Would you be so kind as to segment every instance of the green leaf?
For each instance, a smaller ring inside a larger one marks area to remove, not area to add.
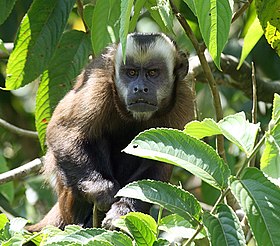
[[[16,1],[17,0],[1,0],[0,3],[1,8],[0,9],[0,25],[7,19],[11,12],[13,8]]]
[[[166,129],[162,128],[160,129],[153,129],[142,132],[124,149],[124,152],[146,158],[160,161],[184,168],[211,185],[219,189],[223,189],[227,187],[228,178],[230,174],[230,171],[226,163],[221,159],[213,148],[201,141],[185,134],[181,131],[172,129]]]
[[[260,164],[261,170],[267,174],[269,176],[276,179],[280,178],[280,164],[279,166],[280,160],[280,154],[279,156],[280,150],[280,123],[279,123],[266,135],[265,148],[261,157]]]
[[[263,33],[264,33],[262,28],[257,17],[258,16],[256,16],[253,22],[250,26],[244,38],[244,42],[243,44],[241,56],[237,69],[239,69],[243,63],[246,58],[259,40],[262,37]]]
[[[0,193],[11,203],[13,202],[15,194],[14,184],[13,182],[9,182],[0,185]],[[0,173],[3,173],[9,171],[9,169],[7,165],[7,163],[5,159],[1,154],[0,157]]]
[[[246,246],[246,242],[244,234],[240,223],[238,218],[232,209],[226,205],[222,204],[217,206],[217,210],[215,215],[209,213],[208,211],[203,214],[203,222],[207,229],[212,246],[213,245],[239,245]]]
[[[170,33],[171,32],[172,34],[173,30],[173,12],[172,12],[170,4],[168,0],[156,0],[157,4],[157,9],[158,7],[159,14],[164,24],[164,26],[166,26]]]
[[[93,13],[91,29],[91,35],[92,45],[94,52],[96,56],[100,55],[104,48],[109,44],[116,42],[118,39],[118,33],[119,27],[118,23],[120,14],[120,0],[106,0],[108,1],[101,0],[97,0]]]
[[[161,219],[160,223],[159,224],[159,230],[163,231],[167,234],[166,235],[171,237],[172,238],[183,238],[187,239],[192,237],[196,231],[197,230],[191,227],[193,227],[186,219],[182,217],[177,214],[171,214]],[[199,233],[196,237],[196,239],[201,239],[205,237],[206,236],[201,233]]]
[[[272,118],[276,124],[277,122],[278,124],[280,117],[280,97],[279,95],[275,93],[274,96],[273,107]]]
[[[138,246],[142,245],[145,246],[151,245],[152,246],[156,239],[157,225],[155,221],[151,216],[142,213],[136,212],[132,212],[134,213],[130,213],[123,217],[124,222],[130,233]]]
[[[191,10],[194,15],[196,16],[197,15],[196,12],[195,4],[194,1],[196,0],[183,0],[188,6]]]
[[[261,157],[260,164],[261,170],[267,174],[269,176],[273,178],[280,178],[280,167],[279,165],[280,161],[280,157],[279,153],[280,149],[280,121],[279,123],[280,115],[280,97],[279,95],[275,93],[274,96],[272,118],[269,124],[269,130],[266,134],[265,148]]]
[[[186,219],[191,220],[195,219],[197,222],[200,218],[201,212],[201,207],[199,203],[193,195],[182,189],[178,187],[165,183],[159,181],[145,180],[134,182],[127,185],[123,188],[119,190],[116,196],[128,197],[141,200],[146,202],[159,205],[168,210],[174,213],[177,213]]]
[[[253,124],[246,120],[245,113],[241,112],[236,114],[227,116],[223,119],[217,123],[211,119],[204,119],[202,122],[194,121],[187,124],[184,131],[185,133],[197,138],[203,138],[207,136],[211,136],[219,134],[223,134],[227,139],[238,146],[241,150],[245,152],[247,156],[251,153],[254,147],[255,141],[259,128],[259,124]]]
[[[133,10],[134,13],[130,21],[129,26],[129,32],[134,32],[137,24],[138,19],[141,13],[142,8],[143,8],[146,1],[147,0],[137,0],[135,3]]]
[[[221,70],[220,65],[220,57],[228,38],[231,23],[232,13],[232,9],[228,0],[218,0],[204,1],[194,0],[195,7],[200,28],[202,36],[213,60],[217,67]]]
[[[213,119],[207,118],[202,121],[203,122],[195,121],[189,122],[185,127],[184,132],[189,135],[195,137],[199,139],[201,139],[208,136],[208,137],[211,136],[215,135],[222,134],[222,133],[218,125]]]
[[[42,75],[41,82],[37,92],[35,117],[36,121],[36,128],[38,132],[41,145],[44,150],[46,128],[54,109],[57,104],[72,87],[72,82],[74,79],[80,72],[87,62],[89,55],[91,52],[91,45],[89,37],[86,33],[75,30],[65,32],[52,59],[48,68]]]
[[[58,242],[68,242],[87,243],[95,237],[107,231],[104,229],[96,228],[92,228],[90,229],[82,229],[75,231],[70,230],[63,232],[65,231],[63,231],[52,237],[48,237],[48,239],[46,243],[43,245],[53,245]]]
[[[259,128],[260,123],[256,124],[251,123],[247,120],[244,112],[241,112],[234,115],[231,115],[226,117],[218,123],[219,126],[224,136],[229,140],[238,146],[241,150],[245,152],[248,157],[251,153],[253,149],[255,144],[255,141]]]
[[[280,25],[279,21],[280,15],[279,11],[278,11],[280,7],[280,3],[279,1],[271,0],[261,1],[263,0],[256,0],[255,5],[256,3],[256,8],[258,16],[266,38],[271,47],[276,50],[279,56],[280,54]]]
[[[131,238],[126,235],[123,233],[115,231],[107,231],[103,233],[94,237],[95,240],[103,241],[112,243],[115,246],[133,246]]]
[[[121,0],[121,7],[120,26],[120,30],[119,34],[120,38],[120,42],[122,46],[123,61],[125,62],[126,54],[126,45],[127,37],[129,29],[130,16],[133,5],[134,0]]]
[[[47,1],[43,0],[35,0],[21,23],[15,47],[9,58],[7,66],[7,70],[6,89],[10,90],[19,88],[35,80],[44,70],[48,64],[54,53],[60,38],[65,27],[71,10],[76,0],[51,0]]]
[[[170,242],[168,240],[160,238],[159,240],[158,238],[158,240],[154,242],[153,246],[170,246]]]
[[[7,217],[4,213],[1,213],[0,216],[0,230],[3,229],[7,222],[9,222],[8,218]]]
[[[148,0],[150,1],[146,1],[145,6],[150,14],[151,16],[160,28],[162,32],[168,32],[168,28],[165,25],[163,21],[159,12],[159,10],[157,6],[157,1],[155,0]]]
[[[84,7],[84,13],[83,11],[84,17],[84,19],[87,26],[91,31],[92,28],[92,21],[94,9],[95,8],[94,5],[90,4],[86,4]]]
[[[273,246],[280,245],[279,237],[280,207],[280,188],[268,180],[261,171],[255,168],[249,168],[245,169],[241,178],[239,179],[232,177],[230,187],[234,195],[237,199],[243,210],[246,214],[248,221],[258,245],[264,245],[268,246],[273,245]]]

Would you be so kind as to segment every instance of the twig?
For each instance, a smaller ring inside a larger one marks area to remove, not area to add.
[[[253,98],[252,102],[253,100],[252,113],[252,123],[256,124],[257,122],[257,87],[255,73],[255,69],[253,61],[251,64],[252,64],[252,82],[253,92],[252,96],[253,94]]]
[[[216,113],[216,120],[218,121],[222,119],[223,118],[223,114],[220,97],[216,82],[213,76],[204,54],[204,50],[202,50],[200,45],[188,23],[185,19],[178,11],[175,5],[172,0],[170,0],[170,4],[172,8],[173,12],[187,35],[191,41],[196,51],[200,61],[201,65],[209,84],[212,93],[214,105]],[[217,138],[217,150],[220,156],[225,160],[226,160],[225,152],[224,147],[224,139],[222,135],[218,135]]]
[[[34,138],[38,139],[38,133],[33,131],[25,130],[17,127],[9,123],[2,119],[0,119],[0,127],[2,127],[9,131],[18,135],[27,137]]]
[[[232,21],[231,21],[232,23],[238,19],[246,10],[250,5],[251,4],[253,0],[247,0],[247,2],[243,4],[241,8],[239,9],[233,14]]]
[[[43,164],[42,158],[38,158],[34,160],[19,167],[4,173],[0,174],[0,184],[6,183],[15,179],[22,178],[32,173],[38,173],[41,168]]]
[[[210,67],[217,84],[228,87],[237,89],[241,91],[249,98],[253,98],[252,92],[253,90],[252,85],[252,81],[251,72],[252,74],[251,66],[245,61],[242,65],[239,70],[235,70],[239,62],[237,58],[233,56],[229,55],[221,54],[221,67],[223,72],[219,71],[215,65],[210,55],[207,52],[205,55],[208,63]],[[269,81],[261,77],[257,77],[257,75],[256,75],[257,97],[258,101],[264,101],[262,102],[272,103],[274,97],[274,93],[280,94],[280,81]],[[200,63],[198,56],[192,56],[189,61],[189,76],[197,82],[208,83]]]

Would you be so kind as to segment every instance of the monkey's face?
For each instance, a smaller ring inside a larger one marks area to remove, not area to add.
[[[138,120],[147,120],[151,118],[154,113],[160,110],[170,102],[174,86],[174,77],[173,73],[174,69],[175,51],[174,45],[168,40],[162,39],[162,37],[142,35],[140,40],[138,40],[139,36],[133,38],[130,36],[127,43],[127,55],[125,65],[123,62],[119,45],[116,57],[116,80],[115,82],[119,97],[125,105],[127,110],[132,113],[133,117]],[[142,38],[150,38],[150,40],[145,40]]]

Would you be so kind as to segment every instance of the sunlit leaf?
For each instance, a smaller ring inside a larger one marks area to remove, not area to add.
[[[258,17],[263,28],[266,39],[273,49],[275,49],[278,54],[279,56],[280,54],[280,24],[279,20],[280,16],[280,1],[270,0],[262,1],[264,0],[257,0],[255,1]]]
[[[231,23],[232,13],[232,8],[228,0],[216,0],[206,1],[194,0],[195,7],[198,20],[202,36],[213,60],[217,67],[220,69],[220,57],[228,38]]]
[[[38,89],[36,101],[36,110],[35,114],[36,122],[36,128],[38,132],[41,145],[44,150],[46,127],[50,120],[53,111],[57,104],[72,87],[73,81],[88,61],[89,54],[91,53],[91,46],[89,36],[85,33],[80,31],[72,30],[64,34],[47,70],[45,70],[42,76],[40,85]]]
[[[116,196],[121,196],[133,198],[141,200],[150,203],[159,205],[172,212],[172,213],[176,213],[188,220],[191,221],[200,219],[201,211],[201,207],[199,203],[193,195],[182,189],[178,187],[165,183],[159,181],[145,180],[141,180],[129,184],[120,190],[118,192]]]
[[[239,69],[246,58],[259,40],[262,36],[263,34],[263,30],[261,26],[257,17],[258,16],[256,16],[254,21],[249,28],[244,38],[244,44],[243,44],[241,56],[237,69]]]
[[[221,189],[227,187],[228,178],[230,174],[230,171],[226,163],[221,159],[213,148],[201,141],[186,134],[181,131],[172,129],[151,129],[141,133],[123,150],[127,153],[146,158],[168,163],[177,166],[182,167],[216,188]]]
[[[65,27],[71,10],[76,0],[51,0],[47,1],[43,0],[35,0],[28,12],[25,16],[20,26],[14,49],[9,58],[7,66],[7,70],[6,89],[10,90],[19,88],[35,80],[46,68],[55,51],[60,38]]]

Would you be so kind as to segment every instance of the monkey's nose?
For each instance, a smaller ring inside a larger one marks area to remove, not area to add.
[[[133,88],[133,92],[136,93],[140,92],[141,94],[141,92],[148,93],[149,91],[149,89],[147,87],[143,86],[136,86]]]

